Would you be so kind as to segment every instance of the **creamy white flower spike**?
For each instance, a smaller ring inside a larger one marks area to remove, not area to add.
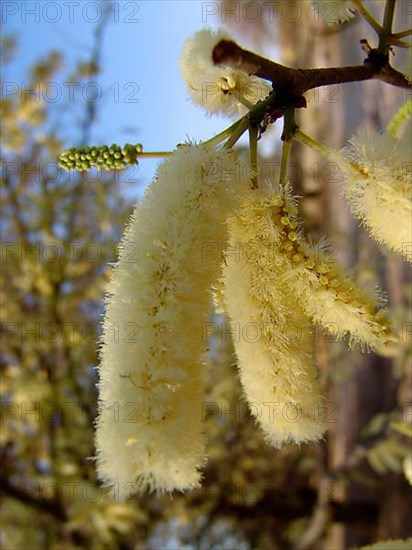
[[[345,193],[354,216],[360,220],[374,239],[388,247],[412,263],[412,181],[411,158],[411,138],[406,133],[404,138],[398,139],[386,134],[368,134],[364,132],[360,132],[349,141],[349,145],[343,150],[344,156],[360,165],[362,172],[354,170],[346,163],[341,162],[340,166],[345,175]]]
[[[281,244],[281,234],[273,222],[272,213],[274,202],[255,190],[229,222],[230,238],[225,260],[225,292],[226,304],[234,336],[234,345],[239,364],[241,382],[252,413],[264,432],[267,442],[277,447],[290,443],[299,443],[321,440],[325,431],[323,399],[320,394],[317,371],[312,359],[313,338],[308,320],[286,281],[285,263],[277,261]]]
[[[202,430],[203,367],[201,357],[207,343],[203,332],[210,306],[208,290],[220,272],[221,254],[227,238],[226,217],[239,203],[248,185],[236,177],[236,154],[225,150],[207,150],[204,145],[179,147],[158,169],[157,175],[134,212],[122,241],[119,260],[115,267],[107,299],[99,371],[100,377],[99,412],[96,437],[98,475],[122,498],[141,490],[169,491],[189,489],[198,486],[204,461],[204,444]]]
[[[276,258],[277,262],[284,264],[284,281],[290,288],[308,317],[315,323],[319,324],[330,333],[339,338],[348,335],[350,345],[357,341],[362,347],[372,349],[387,341],[390,332],[385,310],[376,311],[378,307],[373,299],[360,289],[350,280],[346,278],[332,257],[327,254],[327,243],[316,245],[310,245],[303,236],[298,218],[298,211],[288,191],[284,189],[281,193],[272,195],[272,216],[274,224],[277,228],[280,246]]]
[[[229,34],[222,30],[214,31],[207,29],[202,29],[186,41],[182,50],[180,61],[181,74],[187,87],[193,102],[202,107],[210,114],[224,114],[228,116],[238,116],[242,110],[242,99],[253,105],[267,97],[271,91],[271,84],[261,79],[249,75],[241,71],[227,67],[214,65],[212,59],[212,50],[221,39],[232,40]]]
[[[350,0],[311,0],[311,8],[319,19],[329,26],[337,25],[355,18],[356,13]]]
[[[271,223],[270,235],[272,250],[271,269],[277,270],[277,283],[288,289],[305,313],[315,323],[319,323],[326,331],[340,338],[348,334],[350,343],[358,342],[365,348],[375,348],[386,342],[390,336],[390,324],[385,310],[378,310],[378,305],[367,293],[361,290],[350,280],[345,277],[334,260],[328,256],[325,243],[321,246],[311,245],[304,239],[300,227],[297,208],[286,189],[279,193],[272,193],[260,206],[260,215],[268,217],[270,211]]]

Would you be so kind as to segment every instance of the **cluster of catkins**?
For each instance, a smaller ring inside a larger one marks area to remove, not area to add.
[[[202,357],[207,346],[204,328],[211,310],[211,294],[219,297],[233,327],[253,327],[254,337],[248,337],[248,330],[240,330],[234,344],[245,398],[260,409],[258,420],[268,442],[275,446],[321,440],[325,431],[318,377],[312,354],[313,341],[312,328],[316,322],[337,337],[348,335],[350,340],[372,349],[387,339],[389,332],[387,317],[366,294],[357,288],[321,250],[306,241],[300,228],[296,205],[287,188],[263,191],[252,188],[244,173],[235,152],[202,144],[187,144],[180,147],[159,166],[156,176],[138,205],[125,232],[107,296],[101,349],[99,411],[96,438],[98,475],[123,498],[140,490],[174,491],[190,489],[199,485],[205,456],[202,410],[205,380]],[[221,112],[223,103],[233,115],[248,79],[259,92],[256,102],[268,93],[268,85],[237,71],[212,65],[210,55],[213,47],[224,34],[202,31],[186,44],[182,57],[182,71],[193,99],[211,112]],[[390,187],[394,176],[387,166],[386,183]],[[207,82],[209,95],[203,96],[201,88]],[[398,186],[391,191],[402,193]]]

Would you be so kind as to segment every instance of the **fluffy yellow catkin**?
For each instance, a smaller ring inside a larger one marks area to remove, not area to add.
[[[290,442],[299,443],[321,440],[325,430],[323,403],[320,393],[317,371],[312,358],[313,339],[310,328],[310,323],[286,282],[286,263],[277,261],[282,244],[283,228],[274,223],[273,210],[276,206],[272,199],[254,190],[236,214],[229,219],[230,238],[225,257],[225,301],[231,324],[235,349],[238,358],[241,382],[252,413],[260,425],[268,442],[277,447]]]
[[[399,139],[386,134],[376,134],[360,132],[349,141],[349,145],[343,150],[344,155],[349,159],[356,162],[360,166],[361,171],[353,170],[347,163],[337,161],[345,176],[345,195],[348,200],[352,213],[363,223],[373,238],[412,262],[412,192],[411,135],[407,133]]]
[[[209,150],[203,145],[187,145],[180,148],[158,167],[157,175],[134,212],[122,241],[119,260],[114,269],[106,305],[99,371],[99,413],[96,435],[98,477],[111,486],[120,498],[144,489],[166,491],[190,489],[198,485],[201,475],[199,470],[204,462],[204,444],[202,430],[203,365],[200,357],[206,345],[202,332],[209,310],[209,288],[220,272],[221,252],[227,238],[226,217],[238,204],[247,185],[237,177],[235,153],[224,150]]]
[[[296,206],[287,191],[283,191],[268,198],[264,206],[270,212],[274,225],[277,229],[278,251],[273,261],[282,265],[281,284],[287,284],[305,312],[313,322],[319,324],[330,333],[339,338],[349,334],[350,344],[357,342],[364,348],[373,349],[386,341],[390,334],[389,323],[385,309],[377,311],[377,305],[371,297],[357,287],[353,282],[346,278],[334,260],[326,256],[320,247],[310,246],[301,234]]]
[[[231,36],[225,31],[221,29],[215,31],[206,28],[197,32],[185,42],[180,59],[181,74],[194,103],[204,108],[208,114],[223,114],[229,116],[239,116],[239,110],[242,110],[242,98],[253,105],[264,99],[271,91],[270,83],[261,79],[228,67],[214,65],[212,59],[212,50],[221,39],[232,40]]]

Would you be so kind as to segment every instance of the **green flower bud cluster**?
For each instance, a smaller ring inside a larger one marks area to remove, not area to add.
[[[143,148],[141,144],[131,144],[127,143],[123,148],[113,143],[110,147],[106,145],[100,146],[81,147],[79,148],[72,147],[62,153],[59,158],[59,166],[66,170],[71,170],[86,171],[90,169],[94,166],[99,169],[114,170],[121,170],[138,163],[137,155],[142,152]]]

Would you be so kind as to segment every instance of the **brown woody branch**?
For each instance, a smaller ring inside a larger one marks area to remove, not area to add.
[[[234,41],[222,40],[214,48],[212,56],[215,64],[223,64],[270,81],[274,84],[276,88],[282,91],[282,95],[289,95],[296,98],[311,89],[328,85],[375,79],[380,80],[401,88],[412,89],[412,85],[404,75],[391,67],[387,58],[383,57],[375,50],[371,50],[363,65],[354,66],[311,69],[296,69],[284,66],[239,47]]]
[[[49,514],[59,521],[67,521],[67,513],[59,502],[54,500],[50,500],[42,496],[34,495],[23,488],[12,484],[10,481],[4,478],[0,478],[0,495],[2,491],[6,495],[36,509],[37,511]]]

